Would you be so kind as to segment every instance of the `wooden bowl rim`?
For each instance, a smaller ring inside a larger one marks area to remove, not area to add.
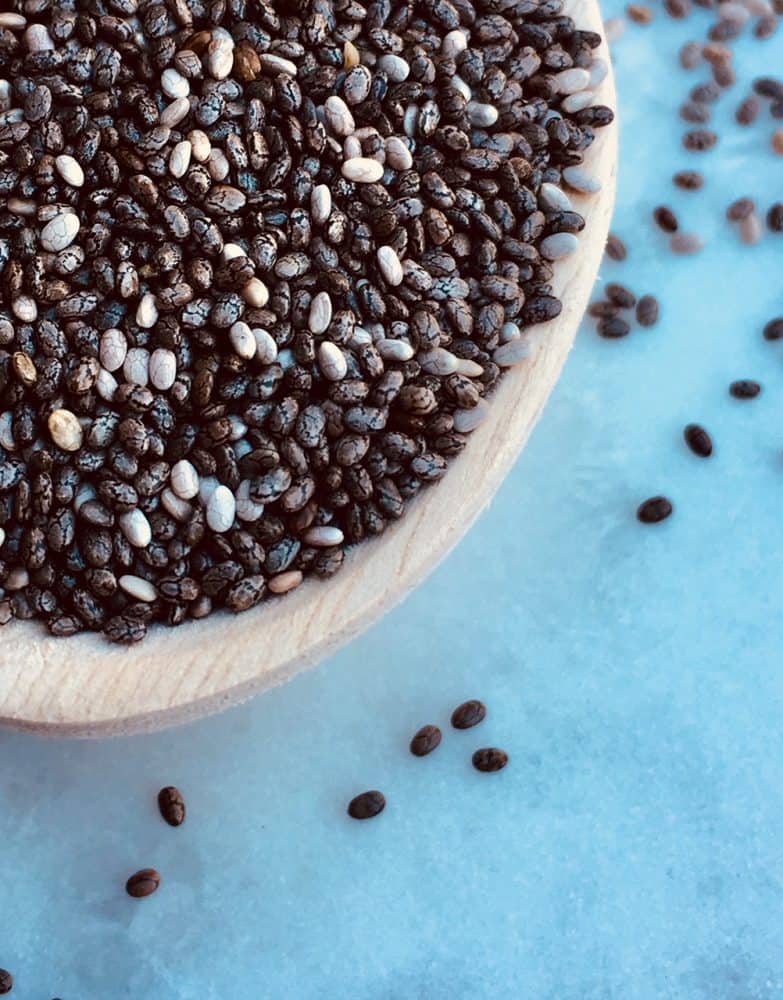
[[[557,379],[583,315],[602,258],[614,200],[617,156],[617,123],[601,130],[585,161],[590,172],[602,181],[602,190],[595,196],[573,195],[574,206],[585,216],[586,226],[578,254],[557,264],[553,285],[564,304],[561,316],[542,327],[541,347],[530,361],[506,373],[491,400],[490,413],[441,482],[421,493],[401,520],[390,525],[383,535],[349,550],[344,568],[330,581],[307,580],[296,590],[236,617],[223,612],[175,629],[157,627],[142,644],[128,649],[111,645],[93,633],[66,640],[47,636],[39,623],[13,622],[3,631],[0,661],[0,724],[56,736],[108,736],[155,730],[216,712],[280,683],[338,649],[401,601],[442,561],[488,504],[518,456]],[[579,27],[602,31],[600,11],[595,0],[578,1],[570,9]],[[596,102],[616,107],[613,74],[605,42],[598,51],[610,69],[596,93]]]

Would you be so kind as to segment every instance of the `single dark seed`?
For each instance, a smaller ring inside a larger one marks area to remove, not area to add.
[[[626,336],[630,331],[630,327],[629,323],[620,317],[612,317],[601,320],[596,328],[599,335],[607,339],[618,339]]]
[[[684,429],[683,434],[685,442],[694,454],[700,457],[708,457],[712,455],[713,451],[713,445],[712,440],[709,434],[701,425],[695,424],[689,424]]]
[[[701,189],[704,184],[704,178],[702,174],[697,171],[684,170],[686,171],[680,171],[674,174],[673,179],[676,186],[684,190],[693,191]]]
[[[783,232],[783,203],[774,203],[767,212],[766,220],[768,229],[772,232],[779,233]]]
[[[496,772],[504,768],[508,762],[508,754],[501,749],[495,748],[482,748],[475,751],[472,757],[473,766],[479,771],[486,773]]]
[[[663,496],[654,496],[643,502],[639,507],[637,511],[637,517],[639,521],[645,524],[651,524],[658,523],[668,518],[673,513],[673,506],[669,499]]]
[[[10,972],[4,969],[0,969],[0,996],[9,994],[13,988],[13,978]]]
[[[161,876],[155,869],[147,868],[138,871],[128,879],[126,886],[126,890],[129,895],[134,898],[143,898],[153,894],[160,886]]]
[[[717,134],[713,131],[706,129],[694,129],[685,133],[683,137],[683,144],[684,148],[690,151],[704,152],[712,149],[716,144],[718,140]]]
[[[783,339],[783,316],[769,321],[765,326],[763,331],[764,339],[769,341],[773,341]]]
[[[735,113],[735,119],[739,125],[746,126],[751,124],[757,119],[761,109],[759,100],[754,96],[750,96],[741,102]]]
[[[753,84],[753,89],[756,94],[763,97],[779,100],[783,99],[783,81],[769,77],[762,77],[756,79]]]
[[[615,234],[610,233],[607,239],[606,248],[606,253],[613,261],[622,262],[628,257],[628,251],[626,245],[620,237]]]
[[[740,221],[751,215],[755,209],[755,205],[753,200],[747,197],[742,197],[732,202],[726,209],[726,218],[730,221]]]
[[[377,790],[370,790],[362,793],[353,798],[349,804],[347,810],[348,814],[353,818],[359,820],[363,820],[375,817],[384,810],[386,803],[385,795]]]
[[[442,732],[438,726],[429,724],[423,727],[415,734],[410,743],[410,752],[414,755],[420,757],[426,756],[432,752],[440,745],[442,737]]]
[[[643,327],[651,327],[657,323],[659,316],[659,303],[656,297],[648,294],[641,297],[638,302],[636,308],[636,319],[639,325]]]
[[[630,20],[641,25],[648,25],[653,19],[653,12],[651,8],[646,5],[637,3],[631,3],[626,8],[626,12]]]
[[[160,790],[157,801],[162,818],[172,827],[178,827],[183,823],[186,817],[186,807],[184,799],[181,792],[175,786],[166,786]]]
[[[661,230],[670,234],[676,232],[679,228],[678,219],[672,210],[666,206],[658,206],[653,212],[653,216],[654,220]]]
[[[608,283],[605,289],[606,296],[613,304],[624,309],[630,309],[634,307],[637,300],[635,294],[628,288],[618,283]]]
[[[589,316],[599,319],[612,318],[617,316],[620,307],[613,303],[608,301],[598,301],[590,304],[587,311]]]
[[[761,393],[762,387],[757,381],[746,379],[733,381],[729,387],[730,394],[735,398],[741,400],[749,400],[755,398]]]
[[[482,722],[486,715],[486,707],[481,701],[473,699],[465,702],[458,706],[453,712],[451,718],[451,725],[456,729],[463,730],[471,728]]]

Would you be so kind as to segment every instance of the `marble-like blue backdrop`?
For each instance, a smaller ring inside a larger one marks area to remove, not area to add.
[[[746,193],[765,203],[783,196],[783,161],[769,152],[770,118],[742,132],[729,123],[744,90],[739,84],[718,114],[720,149],[700,157],[680,150],[676,107],[689,82],[674,53],[708,23],[704,11],[682,24],[664,18],[657,6],[654,27],[631,27],[615,48],[623,127],[619,201],[615,227],[632,249],[627,265],[605,264],[600,277],[661,295],[663,322],[622,342],[602,342],[586,327],[529,447],[488,512],[442,568],[388,619],[325,664],[245,707],[179,731],[95,745],[0,733],[0,964],[15,972],[19,1000],[343,1000],[772,1000],[783,995],[783,423],[783,346],[762,342],[763,322],[783,311],[783,235],[744,249],[722,219],[726,203]],[[485,699],[490,713],[479,731],[448,732],[437,755],[417,761],[405,750],[412,731],[427,721],[447,725],[450,708],[471,695]],[[649,223],[650,210],[664,200],[709,241],[699,258],[674,259]],[[763,44],[749,39],[737,45],[741,81],[783,64],[783,34]],[[169,781],[184,788],[191,814],[185,827],[172,831],[156,817],[155,793]],[[344,818],[346,799],[368,786],[385,789],[390,803],[381,819],[362,825]],[[122,892],[126,875],[146,864],[161,868],[165,884],[153,899],[137,904]],[[635,524],[636,503],[659,490],[673,496],[676,516],[654,529]],[[682,426],[702,420],[715,436],[716,454],[708,463],[691,457],[681,442]],[[472,749],[490,742],[507,748],[512,764],[499,775],[478,775],[469,766]],[[673,191],[671,172],[695,163],[709,176],[702,196]],[[754,403],[737,403],[726,395],[730,380],[759,377],[766,390]]]

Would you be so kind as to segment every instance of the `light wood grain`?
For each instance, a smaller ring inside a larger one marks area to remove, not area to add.
[[[48,637],[36,623],[12,623],[3,630],[0,660],[0,723],[54,735],[101,736],[152,730],[216,712],[280,683],[339,648],[403,599],[445,557],[487,505],[523,447],[561,371],[591,291],[603,251],[613,205],[617,151],[616,124],[600,131],[586,164],[604,184],[599,195],[573,198],[586,223],[579,254],[557,266],[554,285],[564,304],[562,315],[550,325],[534,359],[506,374],[492,400],[490,413],[441,483],[419,495],[404,518],[390,527],[385,534],[350,551],[344,569],[329,582],[310,580],[284,598],[274,598],[240,617],[222,614],[175,629],[155,628],[142,645],[128,649],[114,647],[95,634],[66,640]],[[592,0],[579,0],[570,8],[578,26],[601,31],[600,10]],[[612,72],[597,93],[595,101],[615,106]]]

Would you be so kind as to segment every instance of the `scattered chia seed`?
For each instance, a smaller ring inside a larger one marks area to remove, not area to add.
[[[783,316],[769,321],[765,326],[763,332],[764,339],[768,341],[774,341],[783,339]]]
[[[422,757],[431,753],[441,744],[442,734],[440,728],[434,725],[426,725],[416,732],[410,743],[410,751],[414,756]]]
[[[636,307],[636,319],[639,325],[646,328],[653,326],[658,322],[660,308],[658,300],[653,295],[644,295],[639,300]]]
[[[761,106],[759,100],[754,96],[749,96],[739,105],[735,113],[735,119],[738,124],[742,126],[747,126],[755,122],[759,115],[761,110]]]
[[[613,317],[602,319],[597,326],[597,331],[601,337],[608,339],[618,339],[627,336],[630,331],[630,324],[625,320],[620,317]]]
[[[706,430],[701,426],[697,424],[689,424],[684,428],[683,435],[685,442],[693,453],[698,456],[706,458],[712,455],[713,451],[713,444],[710,436]]]
[[[707,129],[694,129],[685,133],[683,137],[683,145],[685,149],[696,152],[703,152],[711,150],[716,145],[718,138],[716,133]]]
[[[370,790],[362,793],[353,798],[349,804],[347,810],[349,816],[358,820],[365,820],[379,815],[384,809],[386,805],[386,800],[384,795],[380,791],[374,790]]]
[[[643,502],[639,507],[637,511],[637,517],[640,522],[646,524],[653,524],[658,523],[668,518],[673,513],[673,507],[671,502],[665,496],[654,496]]]
[[[729,205],[726,211],[727,220],[736,222],[741,221],[751,215],[755,209],[755,204],[751,198],[743,197],[736,200]]]
[[[660,229],[665,233],[669,234],[677,232],[679,228],[679,224],[676,216],[672,210],[666,206],[658,206],[653,213],[654,220]]]
[[[767,212],[766,220],[768,229],[774,233],[779,233],[783,232],[783,203],[774,203]]]
[[[639,25],[647,25],[651,23],[653,19],[653,12],[651,8],[643,4],[633,3],[626,6],[626,13],[630,20]]]
[[[606,249],[606,253],[613,261],[621,262],[627,259],[628,253],[627,247],[621,238],[615,234],[610,233],[607,240]]]
[[[608,300],[613,304],[623,309],[632,309],[636,304],[637,299],[634,293],[629,289],[618,283],[609,283],[605,288],[605,292]]]
[[[161,875],[154,869],[148,868],[140,870],[130,877],[126,884],[126,890],[128,895],[134,898],[140,899],[151,895],[156,892],[160,885],[161,879]]]
[[[483,721],[486,716],[486,707],[481,701],[475,700],[469,700],[456,708],[453,712],[451,718],[451,723],[454,729],[464,730],[471,728]]]
[[[181,826],[186,817],[186,807],[184,799],[180,791],[175,786],[166,786],[160,790],[157,801],[162,818],[171,826],[176,827]]]
[[[684,170],[674,174],[673,178],[674,184],[682,190],[693,191],[700,190],[704,184],[704,178],[702,174],[696,171],[688,170]]]
[[[732,382],[729,387],[729,391],[732,396],[739,400],[748,400],[756,398],[761,392],[762,388],[760,384],[753,380],[743,379]]]
[[[508,754],[501,749],[495,748],[483,748],[475,751],[472,757],[472,762],[475,769],[481,772],[490,773],[504,769],[508,762]]]
[[[673,234],[669,242],[670,249],[675,253],[679,255],[692,255],[698,253],[702,249],[704,244],[702,239],[698,234],[677,232]]]

